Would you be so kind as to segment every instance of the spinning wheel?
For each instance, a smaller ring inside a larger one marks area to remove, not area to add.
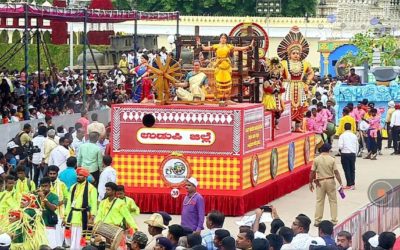
[[[170,100],[170,89],[173,84],[180,81],[182,76],[180,64],[176,62],[172,65],[173,60],[171,56],[168,56],[165,64],[162,63],[160,58],[158,55],[155,60],[156,64],[158,68],[156,68],[150,65],[147,67],[150,69],[151,79],[155,79],[155,88],[157,96],[157,100],[163,105]]]

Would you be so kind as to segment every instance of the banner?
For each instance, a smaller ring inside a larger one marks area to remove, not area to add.
[[[179,19],[179,12],[145,12],[133,10],[134,11],[112,10],[99,10],[87,9],[87,21],[90,23],[112,23],[136,20],[145,20],[149,21],[154,20],[175,20]],[[69,22],[83,22],[85,15],[83,9],[53,7],[32,5],[28,5],[28,14],[29,18],[36,17],[51,20],[59,20]],[[25,5],[21,4],[12,4],[8,3],[6,4],[0,4],[0,17],[15,18],[25,18]]]

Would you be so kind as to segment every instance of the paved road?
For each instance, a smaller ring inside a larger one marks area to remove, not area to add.
[[[398,173],[399,169],[400,156],[390,156],[391,150],[383,150],[383,156],[378,156],[378,160],[374,161],[357,158],[356,165],[356,190],[346,191],[346,199],[338,201],[339,222],[345,219],[355,211],[369,202],[367,192],[369,185],[375,180],[385,178],[394,178],[393,173]],[[270,203],[276,207],[281,218],[289,228],[296,214],[302,213],[307,214],[313,221],[315,202],[315,193],[311,193],[307,185],[285,196]],[[241,217],[228,217],[225,221],[225,228],[229,230],[235,235],[238,231],[238,226],[234,223]],[[144,214],[137,217],[137,222],[141,231],[147,233],[147,225],[143,223],[150,215]],[[345,185],[344,174],[340,162],[340,157],[336,157],[336,161]],[[329,206],[326,199],[324,219],[330,219]],[[180,216],[173,216],[173,223],[180,223]],[[317,235],[317,229],[312,226],[310,234]],[[269,225],[267,225],[267,231],[269,231]],[[386,145],[386,140],[383,144]]]

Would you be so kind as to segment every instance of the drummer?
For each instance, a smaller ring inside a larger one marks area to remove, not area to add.
[[[309,131],[314,132],[316,135],[316,150],[320,148],[325,142],[327,138],[323,131],[324,131],[324,127],[326,130],[326,125],[327,123],[325,118],[322,114],[318,113],[317,109],[313,108],[311,111],[312,114],[310,120],[307,127]]]
[[[326,114],[323,110],[323,104],[318,102],[316,112],[312,112],[313,116],[313,118],[315,121],[315,127],[316,133],[322,134],[326,129],[328,121],[327,115]]]
[[[123,221],[125,221],[128,227],[128,228],[132,229],[136,231],[139,228],[131,215],[125,202],[117,197],[116,194],[118,187],[114,182],[109,182],[105,184],[106,190],[106,194],[107,198],[101,201],[99,207],[97,215],[95,219],[94,223],[97,224],[101,222],[103,223],[121,227],[123,226]]]

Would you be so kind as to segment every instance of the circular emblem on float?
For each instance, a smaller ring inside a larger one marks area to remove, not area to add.
[[[179,189],[175,188],[174,187],[171,191],[171,193],[170,193],[172,198],[178,198],[180,194],[180,193]]]
[[[288,153],[288,163],[289,171],[291,171],[292,172],[294,168],[295,162],[295,144],[296,143],[292,142],[289,144]]]
[[[256,186],[258,181],[259,175],[259,160],[258,155],[254,155],[251,160],[251,181],[253,186]]]
[[[252,27],[252,36],[263,36],[264,38],[259,45],[260,49],[259,50],[260,58],[264,57],[268,49],[269,45],[269,38],[267,33],[263,27],[256,23],[252,22],[253,23],[250,23]],[[243,36],[243,32],[247,32],[247,28],[245,23],[240,23],[237,25],[230,31],[229,36],[238,36],[236,37]]]
[[[184,183],[184,182],[190,175],[190,170],[189,165],[185,158],[180,156],[169,156],[165,158],[161,164],[161,176],[166,183],[167,184],[171,186],[178,186]]]
[[[310,141],[309,137],[306,137],[304,141],[304,156],[305,164],[308,164],[310,160]]]
[[[273,180],[276,177],[278,169],[278,151],[275,147],[271,152],[270,167],[270,173]]]

